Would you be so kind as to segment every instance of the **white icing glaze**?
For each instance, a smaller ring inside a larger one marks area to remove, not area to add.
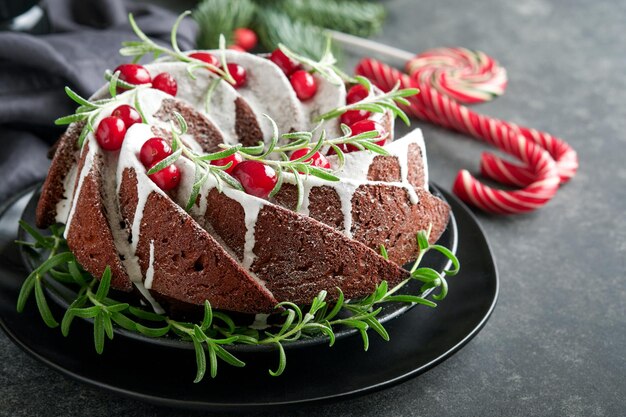
[[[415,129],[403,137],[390,143],[385,145],[385,149],[392,155],[396,156],[400,165],[401,177],[402,182],[408,183],[408,173],[409,169],[408,164],[408,149],[410,144],[416,144],[419,148],[421,153],[424,170],[424,182],[423,187],[428,191],[428,172],[427,159],[425,145],[422,133],[420,129]]]
[[[146,272],[146,275],[144,283],[144,287],[147,289],[151,289],[153,280],[154,278],[154,257],[155,259],[154,250],[154,242],[155,241],[151,240],[150,245],[149,266]]]
[[[240,260],[244,267],[249,268],[257,257],[254,253],[254,248],[256,243],[255,232],[257,218],[260,211],[263,206],[270,203],[264,200],[235,189],[231,188],[227,185],[223,184],[222,192],[228,197],[241,205],[244,210],[244,220],[246,229],[243,256]],[[200,190],[199,195],[200,206],[194,205],[189,214],[200,224],[217,240],[222,243],[222,246],[232,257],[239,258],[214,232],[210,226],[206,224],[205,217],[207,206],[207,197],[210,191],[216,187],[216,181],[211,175]],[[178,191],[175,197],[178,204],[185,207],[191,194],[195,175],[195,168],[191,161],[182,158],[176,163],[180,170],[182,179],[178,187]],[[261,287],[266,288],[266,283],[249,269],[248,273]]]
[[[201,68],[194,71],[195,79],[191,77],[186,69],[189,64],[181,62],[160,62],[146,65],[146,69],[150,72],[152,77],[162,72],[169,72],[177,81],[177,90],[176,98],[187,102],[211,121],[220,132],[224,138],[225,143],[232,144],[237,144],[236,123],[236,108],[235,101],[242,96],[227,82],[219,82],[211,94],[210,100],[207,107],[206,98],[210,84],[219,77],[215,74]]]
[[[99,147],[93,134],[90,133],[86,138],[88,148],[83,148],[81,153],[87,152],[84,163],[79,175],[77,184],[74,193],[71,208],[67,217],[66,226],[64,233],[64,238],[67,239],[71,226],[72,221],[80,195],[84,181],[87,176],[91,171],[97,151]]]
[[[163,308],[156,302],[146,287],[138,258],[136,253],[145,205],[150,194],[154,192],[165,195],[154,183],[146,178],[138,178],[137,185],[137,206],[131,227],[131,242],[125,241],[118,249],[124,257],[123,263],[132,282],[142,295],[150,304],[155,312],[159,314],[164,312]],[[151,127],[145,124],[135,124],[128,130],[121,150],[117,168],[116,177],[117,189],[115,195],[119,195],[123,172],[127,169],[134,169],[138,175],[145,170],[137,157],[143,143],[152,136]],[[147,268],[146,281],[151,274],[149,286],[151,287],[154,274],[154,269]],[[153,245],[151,241],[151,254],[150,265],[154,263],[153,255]]]
[[[396,187],[404,189],[407,193],[410,203],[414,205],[418,203],[419,199],[415,190],[409,183],[393,182],[369,181],[361,181],[345,178],[340,181],[328,181],[315,177],[309,177],[303,180],[303,202],[302,206],[298,212],[305,215],[309,215],[309,198],[311,190],[316,187],[320,187],[324,186],[332,188],[336,193],[340,200],[343,219],[343,233],[348,237],[352,238],[353,221],[352,210],[352,200],[355,193],[360,186],[371,185],[383,185],[386,187]],[[290,184],[297,184],[293,174],[284,173],[284,182]]]
[[[346,90],[340,77],[336,75],[332,76],[333,82],[317,74],[313,74],[317,84],[317,91],[314,97],[306,101],[301,102],[308,124],[306,130],[310,130],[317,125],[313,120],[318,116],[334,109],[345,105],[346,101]],[[337,118],[323,122],[319,131],[325,130],[328,138],[335,138],[343,136],[340,126],[340,120]]]
[[[425,147],[423,137],[420,129],[415,129],[408,134],[385,145],[384,147],[390,155],[396,157],[400,168],[401,180],[402,183],[408,183],[408,149],[410,144],[417,144],[421,151],[425,175],[424,188],[428,191],[428,171]],[[351,179],[363,181],[367,180],[369,168],[377,154],[369,151],[358,151],[345,154],[345,163],[342,169],[336,172],[335,175],[343,179]],[[339,160],[334,154],[327,158],[331,164],[331,168],[336,171],[339,166]]]
[[[56,213],[55,221],[58,223],[67,223],[72,205],[72,197],[74,194],[74,188],[76,184],[77,168],[77,164],[73,164],[70,169],[70,170],[64,179],[63,182],[64,195],[56,205]]]
[[[254,247],[256,242],[255,235],[255,228],[258,215],[262,207],[268,203],[264,200],[260,199],[229,187],[225,186],[222,193],[240,203],[244,210],[245,216],[245,224],[246,228],[244,249],[242,263],[245,268],[249,268],[256,258],[254,251]]]
[[[270,315],[268,314],[256,314],[255,317],[254,321],[249,327],[253,329],[259,330],[263,330],[268,328],[269,327],[267,320]]]
[[[288,79],[278,66],[269,60],[255,55],[229,50],[224,51],[227,62],[237,63],[247,70],[247,80],[244,86],[236,90],[245,98],[252,109],[259,117],[261,128],[266,142],[272,135],[272,129],[268,119],[259,115],[268,114],[276,123],[280,133],[305,130],[308,125],[301,105]],[[220,51],[208,51],[220,57]]]

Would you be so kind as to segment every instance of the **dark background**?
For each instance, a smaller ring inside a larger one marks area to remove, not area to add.
[[[493,316],[479,335],[456,355],[422,376],[390,389],[340,403],[299,409],[281,414],[267,413],[262,415],[319,416],[506,416],[550,415],[561,416],[620,416],[626,414],[626,215],[626,169],[624,161],[626,154],[626,2],[576,1],[553,2],[537,0],[431,1],[385,0],[389,15],[383,33],[377,38],[385,43],[416,52],[435,46],[463,46],[484,51],[498,59],[508,70],[509,86],[505,96],[478,108],[485,113],[550,132],[567,140],[579,153],[581,169],[572,182],[564,186],[553,201],[536,213],[515,217],[478,216],[492,244],[501,277],[500,299]],[[191,413],[159,408],[99,391],[67,379],[33,360],[0,333],[0,415],[12,416],[55,415],[98,416],[183,416]],[[479,153],[487,147],[470,139],[421,123],[426,139],[432,180],[449,190],[459,168],[478,169]],[[194,3],[182,2],[173,7],[178,10]],[[160,0],[161,5],[177,2]]]

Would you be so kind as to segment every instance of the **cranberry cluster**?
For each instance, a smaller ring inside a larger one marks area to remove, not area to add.
[[[316,94],[318,86],[316,80],[310,73],[303,69],[301,65],[291,59],[279,49],[275,49],[268,58],[279,67],[289,78],[291,84],[297,96],[302,102],[310,99]]]
[[[177,90],[177,83],[173,76],[167,72],[159,73],[152,79],[146,68],[138,64],[122,64],[117,67],[114,72],[120,71],[119,79],[129,84],[138,85],[151,83],[153,88],[160,90],[172,96],[176,96]],[[119,85],[116,92],[120,93],[127,90]]]
[[[153,137],[145,142],[141,148],[139,158],[148,171],[157,164],[172,154],[172,150],[170,145],[165,139],[158,137]],[[174,163],[155,173],[149,175],[149,178],[160,188],[164,191],[168,191],[177,187],[180,181],[180,172],[178,168]]]
[[[134,107],[127,105],[119,105],[111,114],[111,116],[103,118],[98,125],[95,132],[96,139],[102,149],[109,151],[116,151],[120,149],[122,145],[127,129],[134,124],[142,122],[142,118]]]
[[[353,136],[370,131],[377,131],[379,140],[374,143],[381,146],[386,143],[387,133],[382,125],[370,119],[371,112],[363,110],[349,110],[342,114],[340,118],[341,122],[349,126]],[[348,89],[346,100],[347,104],[353,104],[362,100],[367,97],[368,93],[367,89],[362,84],[358,84]],[[356,146],[348,144],[337,145],[343,152],[347,153],[359,150]],[[328,153],[334,153],[333,148]]]
[[[234,87],[238,88],[246,84],[247,74],[246,69],[241,66],[237,64],[233,63],[227,63],[227,69],[233,78],[235,82]],[[220,67],[220,63],[219,59],[212,54],[205,52],[196,52],[189,55],[190,57],[204,62],[218,68]]]

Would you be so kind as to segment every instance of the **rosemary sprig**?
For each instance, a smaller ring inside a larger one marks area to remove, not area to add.
[[[334,56],[332,50],[332,40],[330,36],[326,36],[325,48],[321,58],[317,61],[308,57],[297,53],[291,50],[281,43],[277,45],[283,53],[291,59],[304,65],[311,68],[315,72],[319,73],[323,77],[334,85],[341,85],[345,82],[351,82],[355,81],[336,66],[337,61]]]
[[[156,314],[114,299],[110,293],[111,273],[110,268],[106,268],[100,281],[83,270],[67,247],[62,228],[54,226],[50,228],[51,236],[45,236],[26,223],[20,222],[21,227],[32,236],[34,242],[18,242],[36,255],[41,251],[47,251],[47,259],[27,277],[22,286],[17,302],[17,310],[22,312],[34,287],[36,303],[43,320],[50,327],[57,327],[58,323],[48,306],[44,291],[49,279],[78,288],[76,296],[67,309],[61,321],[61,333],[68,337],[73,320],[78,317],[93,321],[93,339],[96,352],[103,353],[106,338],[113,339],[115,326],[153,338],[167,335],[191,342],[195,351],[197,369],[194,382],[200,382],[206,375],[208,365],[209,375],[216,378],[219,360],[238,368],[246,365],[223,347],[238,344],[275,346],[279,358],[276,370],[268,370],[271,375],[280,376],[287,366],[286,344],[303,338],[326,336],[331,347],[335,342],[337,328],[354,328],[361,334],[364,350],[369,348],[369,329],[373,329],[384,340],[389,340],[389,335],[377,318],[382,310],[382,304],[392,302],[421,304],[435,308],[435,303],[426,299],[424,295],[397,294],[411,279],[423,282],[421,291],[437,288],[441,289],[440,293],[432,297],[438,300],[443,299],[447,292],[447,283],[444,276],[454,276],[460,268],[457,258],[446,248],[428,243],[429,231],[418,233],[417,238],[420,250],[419,256],[410,272],[410,277],[389,291],[386,281],[381,282],[371,295],[360,300],[346,301],[342,292],[338,290],[337,300],[333,303],[326,302],[327,292],[323,291],[313,299],[310,306],[306,309],[289,302],[280,303],[276,308],[282,310],[283,322],[263,332],[246,326],[237,326],[235,322],[226,312],[213,311],[209,302],[205,302],[203,319],[197,323],[179,321],[167,315]],[[441,274],[431,268],[419,267],[424,255],[431,250],[437,250],[452,261],[453,268]],[[381,254],[386,257],[386,250],[381,246]]]
[[[78,138],[78,145],[81,149],[88,134],[95,131],[94,126],[94,122],[99,115],[103,108],[119,100],[117,93],[118,86],[128,90],[134,90],[134,103],[136,108],[140,113],[144,122],[146,122],[146,118],[140,108],[139,103],[138,96],[141,90],[150,86],[149,84],[137,85],[129,84],[119,79],[119,72],[112,73],[108,69],[105,73],[105,78],[109,83],[108,89],[111,97],[102,99],[92,100],[85,99],[75,92],[69,87],[65,86],[65,91],[68,97],[79,105],[74,114],[61,117],[55,120],[55,125],[67,125],[73,123],[86,122]]]
[[[387,151],[374,142],[379,140],[377,131],[364,132],[353,136],[349,127],[343,124],[341,125],[344,135],[338,138],[328,139],[323,129],[312,147],[314,135],[317,128],[310,132],[295,132],[279,135],[277,126],[271,117],[264,115],[271,122],[273,133],[268,145],[262,142],[255,146],[241,147],[237,150],[244,159],[257,161],[269,166],[277,173],[278,181],[268,197],[274,197],[280,190],[283,184],[283,178],[286,173],[295,180],[298,191],[298,199],[296,211],[300,209],[303,202],[304,181],[309,175],[328,181],[339,181],[338,177],[329,169],[312,166],[309,160],[315,153],[326,147],[334,149],[340,162],[337,170],[341,170],[345,161],[344,152],[341,145],[350,145],[362,150],[368,150],[381,155],[388,155]],[[287,153],[307,148],[309,152],[291,161]],[[279,145],[279,137],[287,142],[283,145]],[[227,150],[233,147],[223,146]]]
[[[78,139],[78,143],[79,147],[82,147],[87,136],[90,132],[94,132],[94,121],[98,116],[103,107],[110,103],[114,98],[90,101],[82,97],[77,93],[73,91],[70,87],[66,86],[65,89],[67,96],[79,105],[74,114],[62,117],[55,120],[55,125],[68,125],[72,123],[76,123],[85,122],[85,125],[82,129]]]
[[[241,145],[235,145],[221,151],[207,154],[198,154],[186,145],[179,137],[187,133],[188,126],[184,118],[177,112],[173,112],[177,121],[178,129],[171,122],[172,143],[171,141],[172,154],[153,166],[147,173],[150,175],[160,171],[173,164],[182,156],[194,163],[195,178],[191,193],[185,208],[188,212],[193,207],[202,187],[211,176],[216,180],[216,188],[221,192],[223,182],[236,189],[243,191],[241,184],[227,173],[225,171],[232,166],[232,162],[223,166],[211,165],[210,162],[230,156],[241,149]]]
[[[149,176],[169,166],[184,157],[194,163],[194,183],[185,208],[188,212],[195,203],[202,187],[211,176],[215,179],[217,191],[222,192],[223,183],[238,190],[243,191],[241,184],[225,172],[233,163],[222,166],[210,164],[211,162],[238,153],[245,159],[257,161],[269,166],[278,174],[278,182],[268,196],[274,197],[282,187],[284,174],[290,175],[295,179],[298,190],[298,199],[297,210],[301,207],[303,200],[303,182],[309,175],[328,181],[339,181],[338,177],[329,169],[312,166],[308,159],[324,147],[334,148],[340,162],[339,171],[342,167],[344,156],[340,145],[350,145],[362,150],[368,150],[383,155],[388,155],[385,149],[375,143],[379,132],[371,131],[352,136],[351,130],[346,125],[342,125],[344,136],[328,140],[324,131],[320,133],[315,145],[311,147],[315,129],[311,132],[294,132],[280,135],[276,123],[266,115],[272,126],[272,137],[268,144],[261,142],[255,146],[244,147],[240,145],[220,145],[223,150],[208,154],[196,153],[179,138],[187,132],[188,127],[184,118],[179,113],[173,112],[179,128],[171,124],[172,142],[172,154],[153,166],[148,172]],[[287,152],[308,148],[310,150],[306,154],[294,160],[290,160]],[[288,142],[279,146],[279,137]]]
[[[128,56],[133,57],[133,62],[138,62],[145,54],[152,54],[155,60],[162,55],[167,55],[179,61],[188,63],[186,70],[192,79],[195,79],[194,71],[201,68],[208,69],[218,75],[223,79],[231,84],[235,84],[235,81],[229,72],[225,63],[226,61],[224,52],[226,47],[226,42],[224,36],[220,35],[219,42],[219,46],[221,53],[221,68],[189,56],[181,51],[178,45],[177,38],[178,28],[183,19],[191,13],[189,10],[179,15],[171,31],[171,49],[160,45],[153,41],[139,28],[134,19],[132,13],[128,16],[130,25],[134,32],[140,40],[138,41],[128,41],[122,42],[123,47],[118,52],[123,56]]]
[[[372,85],[369,79],[361,76],[354,76],[355,81],[364,86],[370,94],[362,100],[354,103],[339,107],[317,117],[315,121],[321,121],[335,118],[350,110],[363,110],[375,113],[383,113],[388,110],[392,112],[394,117],[398,117],[408,126],[410,122],[405,112],[399,107],[397,103],[407,106],[411,104],[405,98],[419,93],[419,90],[414,88],[403,89],[399,89],[401,83],[397,82],[393,89],[386,93],[381,95],[377,95],[373,94]]]

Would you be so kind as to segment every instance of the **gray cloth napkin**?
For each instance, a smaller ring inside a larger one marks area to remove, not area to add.
[[[103,76],[105,69],[113,69],[118,65],[129,60],[118,53],[123,40],[137,40],[128,24],[127,15],[132,12],[138,24],[150,38],[168,42],[171,28],[176,18],[175,14],[158,7],[124,0],[46,0],[42,4],[50,23],[51,33],[37,36],[23,33],[11,32],[0,32],[0,204],[8,197],[45,176],[49,163],[46,158],[47,149],[58,137],[62,130],[54,125],[54,120],[61,116],[73,113],[76,106],[65,94],[64,86],[68,86],[87,98],[105,82]],[[185,49],[193,48],[197,29],[190,19],[185,19],[179,30],[179,45]]]

